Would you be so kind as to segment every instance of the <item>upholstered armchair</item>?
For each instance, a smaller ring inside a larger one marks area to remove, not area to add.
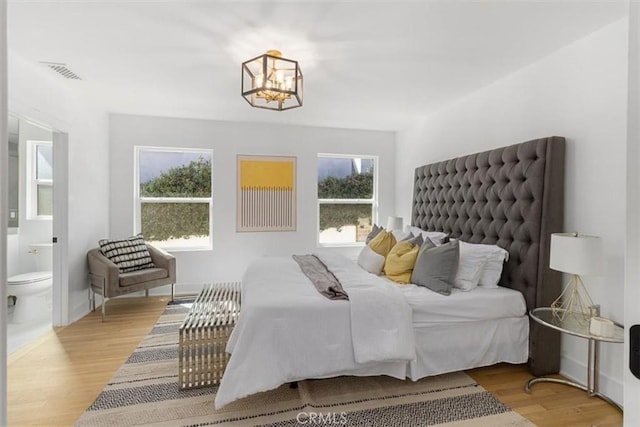
[[[90,282],[90,293],[91,309],[95,312],[95,294],[99,293],[103,297],[102,308],[102,321],[105,320],[107,301],[112,298],[123,295],[144,290],[147,298],[149,294],[149,289],[165,285],[171,285],[171,299],[174,299],[176,275],[176,261],[174,256],[162,250],[146,244],[153,263],[153,267],[126,272],[122,272],[118,265],[104,255],[100,248],[91,249],[87,254]]]

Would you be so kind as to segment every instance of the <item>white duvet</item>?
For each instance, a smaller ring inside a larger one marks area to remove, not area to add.
[[[412,311],[401,291],[391,283],[366,272],[345,257],[334,254],[317,254],[343,285],[349,296],[349,300],[330,300],[319,294],[292,258],[263,258],[252,263],[245,273],[242,286],[242,308],[239,320],[228,342],[227,349],[231,356],[216,396],[215,405],[219,408],[237,399],[259,392],[273,389],[285,383],[310,378],[323,378],[361,371],[365,374],[369,366],[388,363],[390,374],[405,379],[404,365],[415,358],[414,336],[412,324]]]

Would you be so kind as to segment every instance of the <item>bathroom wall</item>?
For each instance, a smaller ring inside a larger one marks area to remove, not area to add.
[[[9,234],[7,241],[7,272],[9,276],[35,270],[35,258],[29,255],[29,244],[50,242],[52,235],[52,220],[34,220],[27,219],[26,200],[26,188],[27,182],[26,169],[28,153],[27,148],[27,141],[31,140],[44,141],[51,141],[53,132],[25,120],[20,120],[19,137],[19,155],[20,167],[19,190],[19,227],[16,234]]]
[[[19,235],[17,229],[13,229],[12,233],[15,231],[15,234],[8,234],[7,237],[7,273],[8,277],[15,275],[20,273],[19,256]]]
[[[19,206],[18,194],[19,178],[19,118],[10,115],[8,121],[9,125],[8,140],[8,145],[9,155],[7,171],[8,175],[8,194],[9,216],[8,227],[16,230],[19,225],[19,220],[17,215]]]

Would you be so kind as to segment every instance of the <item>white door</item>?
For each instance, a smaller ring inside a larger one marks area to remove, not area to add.
[[[53,232],[53,310],[52,317],[53,326],[61,326],[69,323],[68,271],[68,133],[53,131],[54,164],[53,169]]]

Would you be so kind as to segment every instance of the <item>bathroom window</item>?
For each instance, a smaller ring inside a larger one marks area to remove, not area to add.
[[[135,202],[134,223],[135,231],[144,235],[145,240],[159,247],[170,250],[206,250],[212,248],[212,150],[175,148],[135,147]]]
[[[323,246],[342,246],[363,245],[365,240],[371,229],[377,214],[377,157],[371,156],[360,156],[319,154],[317,162],[318,231],[318,245]]]
[[[51,219],[53,214],[53,147],[51,141],[28,141],[27,146],[29,151],[27,168],[29,178],[27,188],[27,210],[29,219]]]

